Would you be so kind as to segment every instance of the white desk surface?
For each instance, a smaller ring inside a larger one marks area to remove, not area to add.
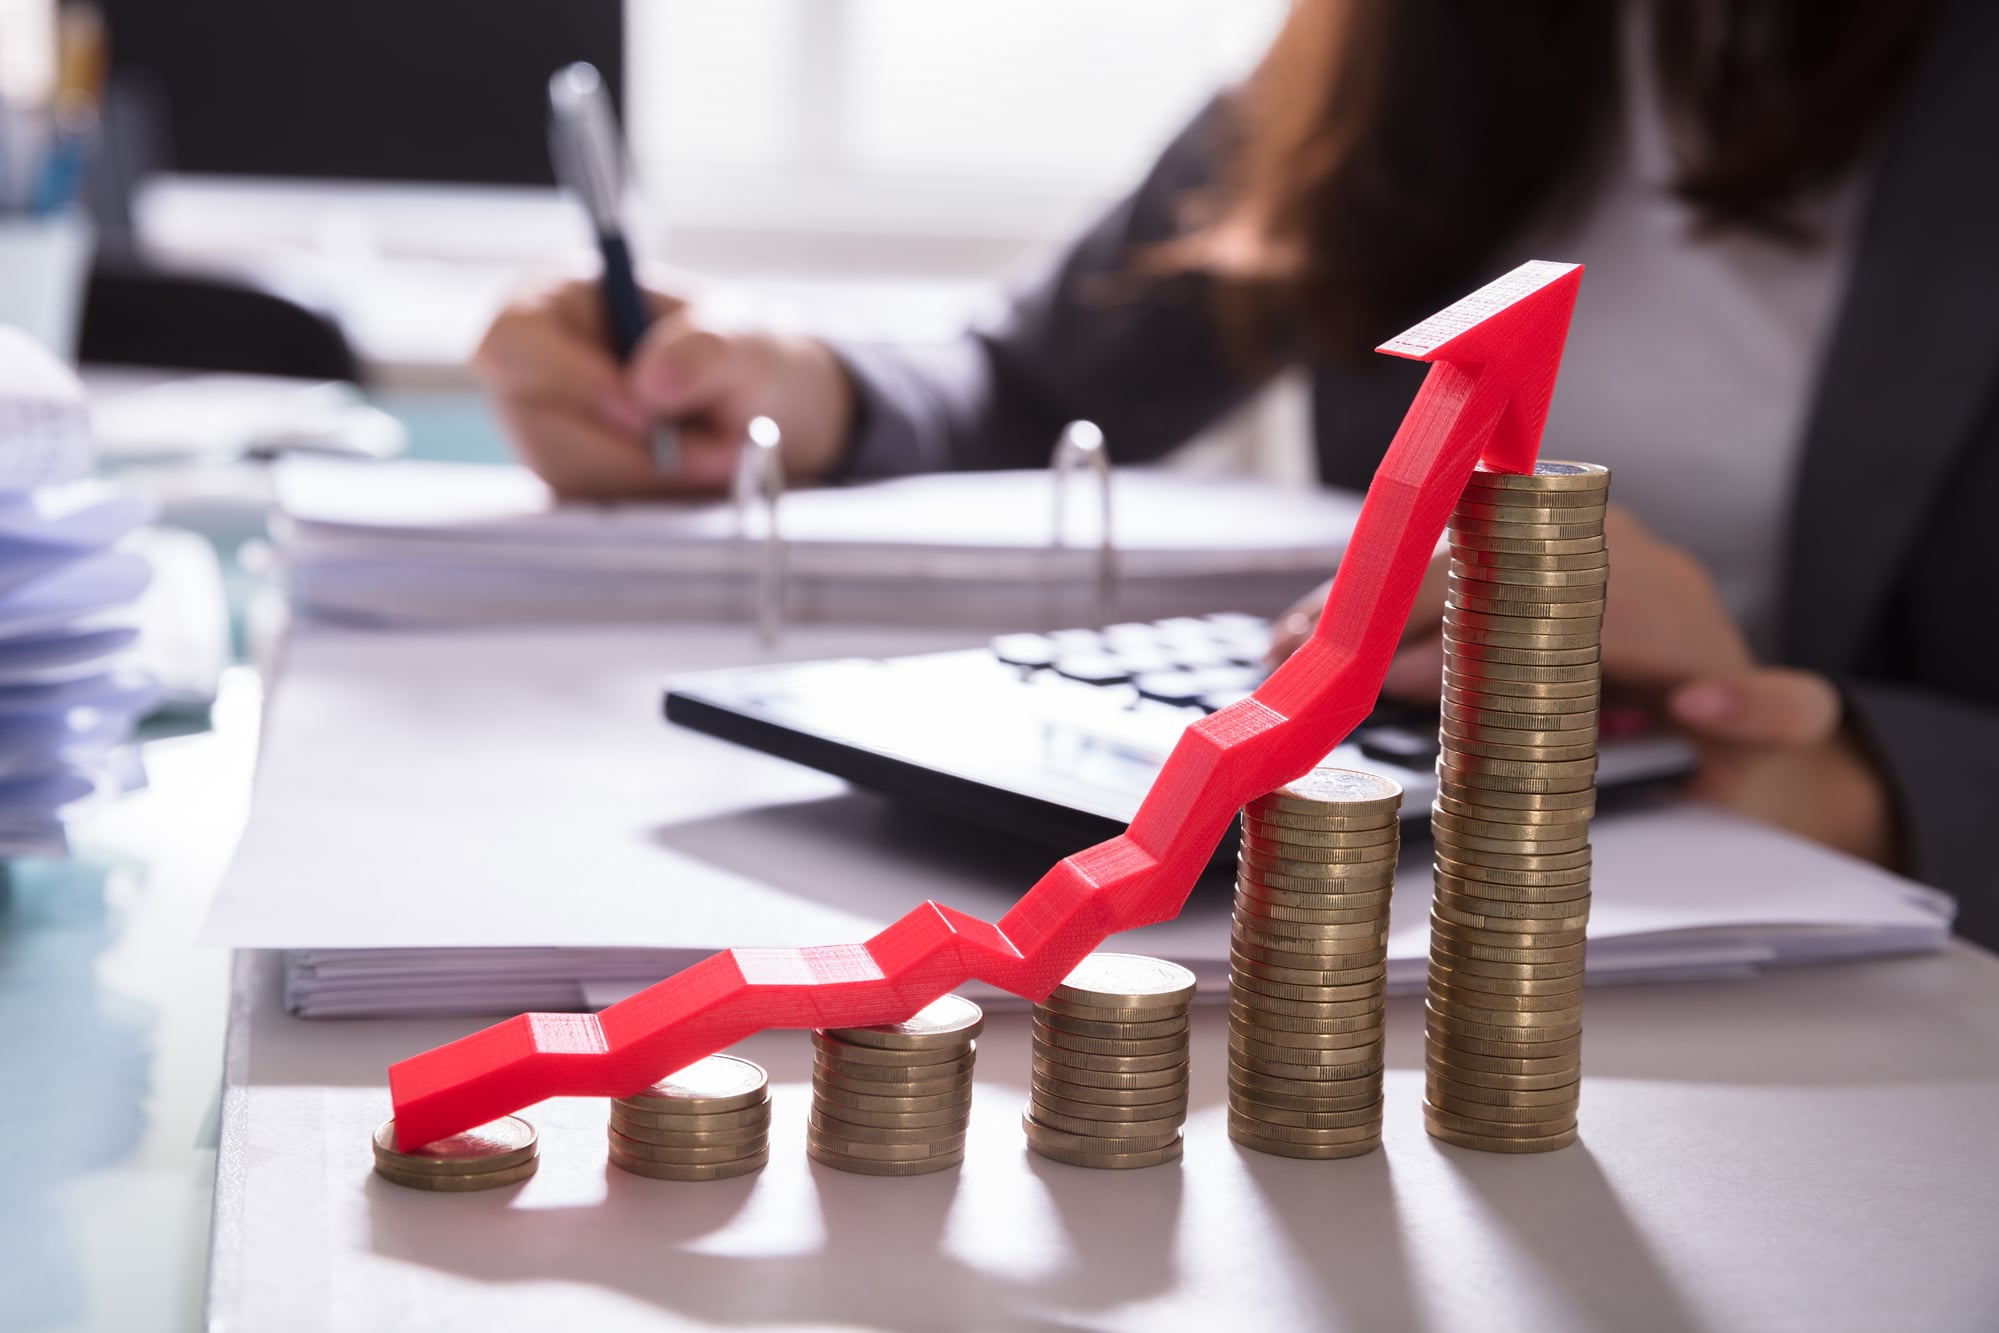
[[[408,1192],[371,1176],[368,1133],[387,1113],[386,1064],[479,1025],[471,1021],[304,1022],[281,1013],[274,954],[241,954],[224,1105],[209,1300],[210,1326],[224,1330],[580,1328],[1195,1329],[1990,1329],[1999,1315],[1999,958],[1956,943],[1942,956],[1810,969],[1745,981],[1591,991],[1582,1144],[1551,1156],[1504,1158],[1436,1145],[1422,1132],[1420,1007],[1392,1002],[1385,1149],[1362,1159],[1322,1163],[1285,1161],[1234,1148],[1224,1135],[1222,1014],[1205,1009],[1195,1025],[1193,1106],[1184,1163],[1127,1174],[1049,1164],[1025,1152],[1017,1123],[1027,1069],[1024,1017],[994,1017],[982,1042],[969,1154],[962,1170],[912,1180],[859,1178],[808,1163],[803,1150],[810,1048],[801,1033],[764,1034],[740,1048],[773,1073],[773,1160],[758,1176],[679,1185],[630,1177],[605,1163],[603,1101],[549,1101],[529,1112],[544,1145],[540,1173],[520,1188],[459,1197]]]

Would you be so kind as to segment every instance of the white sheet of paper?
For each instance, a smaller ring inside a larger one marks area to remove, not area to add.
[[[664,724],[660,691],[670,671],[751,657],[743,630],[685,628],[388,635],[314,628],[291,642],[269,709],[252,819],[203,932],[209,944],[304,950],[564,946],[708,950],[732,945],[790,946],[861,940],[927,897],[993,920],[1048,867],[1042,850],[971,838],[814,771]],[[1940,946],[1949,917],[1940,896],[1876,868],[1708,809],[1678,806],[1598,821],[1592,951],[1627,945],[1651,968],[1765,961],[1803,943],[1829,949]],[[1198,895],[1180,919],[1121,938],[1122,944],[1186,961],[1226,959],[1227,894]],[[1421,968],[1428,890],[1421,845],[1409,847],[1402,882],[1419,886],[1416,904],[1395,911],[1390,957]],[[860,651],[851,634],[811,630],[788,645],[800,657]],[[866,640],[878,652],[947,646],[906,631]]]

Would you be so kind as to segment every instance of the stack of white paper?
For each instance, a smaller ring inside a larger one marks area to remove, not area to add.
[[[143,556],[116,548],[147,516],[145,502],[76,480],[89,466],[88,429],[80,385],[56,361],[11,330],[0,329],[0,857],[64,850],[61,811],[110,781],[130,779],[115,755],[158,694],[149,676],[131,666],[130,648],[138,636],[135,607],[151,576]]]
[[[663,724],[657,714],[666,671],[742,659],[750,650],[745,630],[691,627],[384,635],[316,628],[294,638],[271,702],[251,821],[205,931],[212,944],[289,950],[288,1001],[301,1014],[469,1013],[598,1006],[726,945],[793,946],[862,940],[927,897],[996,920],[1048,865],[1048,853],[937,824],[814,771]],[[1940,948],[1953,916],[1947,897],[1860,862],[1712,810],[1670,803],[1599,818],[1589,974],[1593,980],[1707,976],[1765,965]],[[1226,976],[1229,895],[1226,884],[1200,887],[1180,919],[1122,936],[1118,945],[1180,960],[1212,984]],[[1425,846],[1411,843],[1391,923],[1391,980],[1403,988],[1422,984],[1429,889]],[[857,641],[824,629],[803,631],[791,650],[802,657],[852,654]],[[948,645],[908,633],[872,646],[885,653]]]
[[[762,516],[722,502],[558,506],[534,477],[519,468],[410,462],[378,465],[288,458],[276,469],[279,543],[293,606],[326,617],[414,623],[464,623],[747,618],[767,554]],[[785,613],[789,621],[1042,627],[1093,623],[1102,527],[1092,478],[1072,477],[1058,546],[1051,474],[1024,471],[935,475],[789,493],[779,506]],[[1359,510],[1358,496],[1132,468],[1114,478],[1115,618],[1145,620],[1228,609],[1274,614],[1335,566]]]

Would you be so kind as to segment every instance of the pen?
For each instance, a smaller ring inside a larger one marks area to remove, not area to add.
[[[629,362],[651,320],[635,275],[633,258],[622,224],[623,160],[609,99],[596,67],[579,61],[555,72],[549,83],[551,157],[558,182],[579,200],[589,217],[602,258],[602,296],[613,349],[621,362]],[[670,476],[679,470],[680,446],[678,429],[663,423],[652,434],[652,454],[656,471]]]

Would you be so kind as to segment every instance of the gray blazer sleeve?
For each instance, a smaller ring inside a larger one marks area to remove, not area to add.
[[[920,349],[872,344],[841,344],[837,349],[856,386],[860,414],[843,476],[872,476],[945,469],[983,469],[1045,465],[1061,426],[1083,417],[1102,427],[1113,460],[1124,462],[1153,459],[1202,430],[1252,393],[1264,376],[1250,372],[1227,352],[1212,312],[1211,283],[1196,274],[1148,272],[1149,250],[1176,234],[1176,213],[1187,194],[1210,180],[1223,137],[1219,103],[1211,103],[1169,146],[1137,190],[1114,207],[1066,250],[1052,269],[1020,294],[1001,318],[946,346]]]

